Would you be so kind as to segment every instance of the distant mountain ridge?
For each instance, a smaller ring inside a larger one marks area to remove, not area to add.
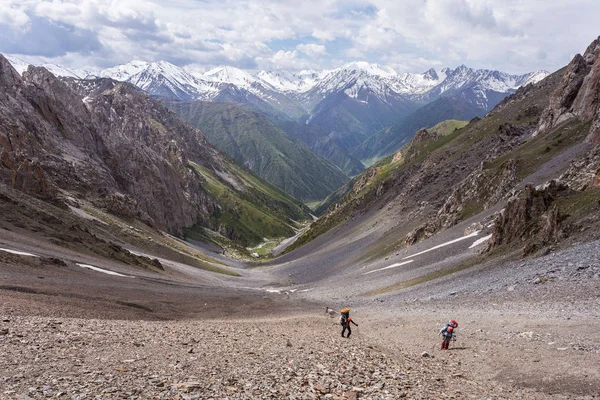
[[[151,62],[133,61],[125,64],[101,70],[86,69],[82,70],[71,69],[49,64],[44,66],[58,76],[77,77],[81,79],[93,77],[106,77],[131,83],[153,96],[184,101],[201,101],[233,103],[258,111],[277,121],[293,121],[317,127],[345,154],[344,161],[328,160],[339,166],[353,157],[366,164],[397,149],[396,145],[415,134],[412,126],[404,128],[402,141],[372,139],[375,134],[381,135],[407,116],[420,112],[421,108],[442,98],[460,99],[460,107],[447,107],[443,119],[451,118],[468,119],[484,115],[503,99],[525,85],[539,81],[549,74],[545,71],[537,71],[524,74],[509,74],[495,70],[473,69],[463,65],[456,68],[430,69],[422,73],[399,73],[389,66],[363,62],[352,62],[331,70],[290,72],[282,70],[251,73],[229,66],[218,67],[202,73],[192,68],[182,68],[164,61]],[[443,120],[431,116],[431,109],[425,109],[426,116],[416,116],[412,121],[421,121],[426,124],[415,129],[431,126]],[[13,57],[9,61],[22,73],[27,64]],[[320,154],[334,153],[320,148],[312,147]],[[371,148],[379,143],[384,147]]]
[[[343,91],[347,96],[356,98],[360,91],[369,88],[382,98],[391,93],[402,95],[421,95],[429,93],[437,95],[456,90],[467,85],[476,85],[479,89],[507,92],[528,84],[538,82],[549,74],[543,70],[522,74],[509,74],[498,71],[482,69],[476,70],[462,65],[453,70],[448,67],[438,71],[432,68],[422,73],[398,73],[391,67],[365,62],[352,62],[335,69],[319,71],[306,70],[295,73],[283,70],[269,71],[262,70],[253,74],[231,66],[217,67],[204,72],[177,66],[166,61],[148,62],[135,60],[128,63],[104,69],[85,69],[69,68],[54,64],[45,64],[41,65],[57,76],[74,77],[81,79],[96,77],[106,77],[120,81],[127,81],[154,95],[161,95],[160,84],[165,85],[174,91],[171,97],[181,100],[196,100],[211,101],[230,85],[247,90],[256,95],[268,96],[270,91],[291,95],[304,105],[310,105],[313,97],[323,97],[330,93]],[[6,57],[20,74],[27,68],[27,63],[15,57]],[[175,97],[177,92],[181,92],[181,98]]]

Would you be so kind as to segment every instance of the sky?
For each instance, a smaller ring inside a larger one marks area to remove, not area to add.
[[[281,0],[277,1],[215,0],[0,0],[0,53],[10,54],[35,64],[50,62],[70,67],[108,67],[134,60],[152,61],[165,60],[175,64],[205,70],[215,66],[228,65],[248,70],[272,69],[297,70],[334,68],[351,61],[366,61],[390,66],[399,72],[422,72],[430,68],[454,67],[464,64],[472,68],[489,68],[511,73],[523,73],[541,69],[553,71],[567,64],[576,53],[581,53],[599,35],[600,5],[598,0],[372,0]]]

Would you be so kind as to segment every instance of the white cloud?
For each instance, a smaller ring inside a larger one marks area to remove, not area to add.
[[[27,29],[27,27],[30,23],[30,18],[21,8],[16,5],[6,4],[0,4],[0,25],[5,25],[10,27],[16,30],[22,30]]]
[[[327,41],[331,41],[335,39],[336,37],[335,32],[324,29],[316,28],[318,29],[314,29],[311,33],[312,34],[310,35],[319,40]]]
[[[354,46],[366,52],[380,53],[383,58],[395,52],[404,59],[396,59],[395,63],[407,63],[407,58],[441,60],[450,66],[462,63],[472,66],[493,68],[519,72],[541,68],[555,69],[567,63],[570,57],[566,53],[572,54],[583,51],[587,43],[591,42],[598,34],[595,21],[600,15],[600,8],[592,0],[529,2],[510,0],[501,2],[488,0],[407,0],[400,2],[384,0],[372,0],[378,9],[376,16],[361,27],[354,37]]]
[[[275,70],[279,69],[297,71],[297,70],[310,69],[317,67],[315,64],[304,59],[298,57],[298,50],[288,51],[281,50],[276,52],[269,58],[257,57],[255,60],[259,69],[270,70]]]
[[[312,43],[308,44],[300,44],[296,46],[296,49],[301,52],[312,58],[323,57],[327,55],[327,50],[325,46]]]
[[[576,52],[581,52],[598,34],[597,27],[600,11],[596,0],[548,0],[544,2],[513,0],[500,1],[494,0],[308,0],[301,2],[289,0],[97,0],[0,0],[0,36],[11,40],[0,41],[0,51],[14,51],[23,42],[22,54],[73,63],[104,65],[125,62],[132,58],[151,60],[165,59],[180,64],[200,64],[208,67],[225,63],[244,68],[253,68],[259,65],[333,67],[335,62],[357,59],[389,64],[402,71],[416,72],[431,66],[455,66],[463,63],[471,67],[500,69],[510,72],[523,72],[541,68],[554,70],[567,63]],[[64,33],[72,31],[80,35],[77,41],[65,40]],[[40,42],[50,45],[35,45],[36,34]],[[52,41],[49,35],[57,35]],[[86,41],[94,45],[85,46]]]

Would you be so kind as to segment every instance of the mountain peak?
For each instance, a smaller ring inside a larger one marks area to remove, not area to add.
[[[452,72],[457,73],[461,73],[471,71],[471,69],[466,66],[467,65],[461,64]]]
[[[394,76],[398,73],[391,67],[363,61],[356,61],[345,64],[338,70],[353,71],[360,71],[365,72],[370,75],[385,77]]]
[[[237,68],[230,66],[220,66],[212,69],[206,72],[201,77],[209,81],[222,82],[232,84],[239,86],[243,88],[246,88],[252,85],[252,83],[256,82],[256,78],[255,78],[247,72]]]
[[[435,69],[433,68],[431,68],[422,74],[425,79],[431,80],[435,80],[435,81],[439,80],[439,77]]]

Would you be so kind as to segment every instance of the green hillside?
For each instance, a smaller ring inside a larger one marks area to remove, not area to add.
[[[317,155],[300,140],[289,135],[275,125],[265,116],[233,104],[197,102],[169,102],[168,106],[172,109],[183,119],[201,130],[213,145],[229,155],[262,178],[303,202],[319,201],[344,184],[349,179],[341,170]]]
[[[314,152],[342,170],[347,176],[354,176],[363,171],[365,167],[361,162],[350,156],[348,152],[341,147],[323,130],[317,126],[295,121],[282,120],[273,120],[276,125],[286,132],[294,137],[299,139],[311,148]]]
[[[470,122],[468,121],[458,120],[454,119],[450,119],[441,122],[430,128],[426,128],[431,132],[435,132],[442,136],[445,136],[452,133],[456,130],[464,127]]]
[[[220,244],[230,244],[224,237],[229,238],[235,243],[245,246],[256,245],[260,243],[266,238],[282,238],[294,235],[296,229],[300,228],[300,222],[311,219],[309,209],[280,190],[255,177],[250,172],[231,163],[228,170],[236,175],[224,177],[209,168],[190,162],[189,166],[201,180],[201,186],[210,196],[218,201],[219,207],[209,216],[209,220],[204,222],[209,226],[219,227],[225,230],[212,232],[206,230],[199,225],[187,230],[185,235],[193,239],[209,239]]]

